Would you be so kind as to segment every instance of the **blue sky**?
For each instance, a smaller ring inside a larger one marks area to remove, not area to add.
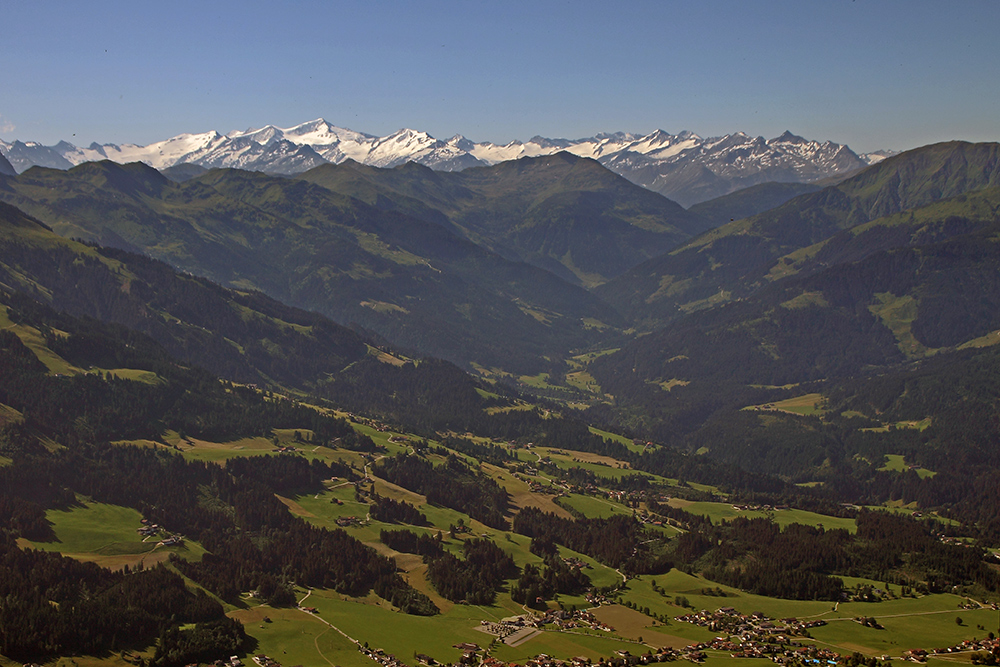
[[[847,143],[856,150],[904,149],[942,140],[1000,141],[1000,1],[966,0],[952,3],[911,0],[864,0],[589,2],[584,1],[420,2],[69,2],[0,0],[0,139],[145,144],[184,132],[227,131],[270,124],[288,126],[320,117],[340,126],[380,135],[408,126],[444,139],[460,133],[476,141],[505,142],[537,135],[574,138],[612,131],[692,130],[706,137],[739,131],[772,137],[787,129],[809,138]]]

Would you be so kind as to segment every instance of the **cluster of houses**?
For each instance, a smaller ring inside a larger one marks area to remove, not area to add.
[[[972,548],[976,546],[975,543],[966,538],[942,535],[938,539],[939,541],[945,544],[953,546],[959,546],[968,548]],[[913,516],[918,515],[915,512]]]
[[[602,593],[597,593],[592,590],[585,593],[585,598],[591,605],[595,607],[607,604],[614,604],[615,602]]]
[[[233,655],[227,660],[217,660],[210,664],[214,667],[243,667],[243,663],[239,657],[240,656]],[[198,667],[198,663],[193,663],[185,667]]]
[[[681,659],[685,659],[695,662],[703,662],[706,657],[703,651],[690,646],[682,649],[664,648],[655,653],[649,651],[643,654],[635,655],[626,650],[617,651],[614,657],[600,660],[595,662],[586,657],[579,656],[568,660],[555,659],[545,654],[541,654],[525,662],[525,667],[631,667],[637,665],[646,665],[663,662],[669,662]]]
[[[842,661],[842,655],[828,648],[790,643],[791,637],[804,635],[809,628],[825,625],[826,621],[789,618],[776,621],[761,613],[746,615],[727,607],[712,612],[704,611],[680,616],[675,620],[692,623],[725,634],[709,642],[694,643],[681,648],[667,647],[637,655],[622,649],[610,658],[593,661],[586,657],[577,657],[567,660],[556,659],[546,654],[540,654],[526,661],[523,667],[629,667],[680,660],[701,663],[707,659],[707,650],[727,652],[734,658],[757,658],[768,659],[777,664],[835,664]],[[587,611],[550,611],[542,617],[526,615],[507,618],[498,623],[482,622],[483,630],[501,639],[522,630],[554,624],[561,629],[587,627],[614,632],[612,627],[602,624]],[[479,665],[483,667],[522,667],[481,653],[481,646],[467,641],[453,645],[463,653],[456,665]],[[936,655],[979,651],[990,653],[1000,650],[999,639],[968,640],[951,647],[934,649],[930,653]],[[371,649],[362,645],[358,649],[384,667],[408,667],[397,658],[381,649]],[[926,662],[929,652],[922,649],[911,649],[902,654],[903,659],[921,663]],[[259,667],[282,667],[276,661],[261,655],[254,658]],[[415,657],[419,663],[431,667],[440,664],[429,656],[417,653]],[[225,663],[220,661],[216,667],[242,667],[237,663]],[[881,656],[881,660],[888,660],[890,656]]]
[[[995,639],[967,640],[953,646],[941,648],[936,648],[929,652],[922,649],[912,649],[904,652],[902,656],[904,659],[916,662],[926,662],[929,653],[935,655],[943,655],[956,653],[973,652],[982,652],[992,654],[1000,650],[1000,638]]]
[[[559,496],[564,493],[565,490],[552,484],[543,484],[534,480],[528,481],[530,490],[534,493],[553,495]]]
[[[787,649],[782,653],[769,656],[772,661],[778,664],[784,664],[788,663],[799,664],[803,663],[812,664],[829,664],[841,661],[842,655],[827,648],[823,648],[812,645],[798,647],[794,649]]]
[[[635,491],[608,490],[606,493],[607,498],[612,501],[627,505],[630,505],[630,501],[637,504],[643,498],[641,494]]]
[[[562,631],[575,628],[588,628],[608,632],[615,632],[614,628],[600,621],[588,611],[584,610],[550,610],[535,620],[536,628],[551,624]]]
[[[641,523],[656,526],[674,526],[674,527],[683,529],[686,527],[681,522],[669,517],[666,518],[651,514],[644,510],[642,510],[635,516]]]
[[[352,423],[358,424],[372,428],[377,432],[388,432],[394,430],[387,425],[369,418],[356,415],[352,413],[347,413],[347,419]]]
[[[461,665],[469,665],[477,663],[479,658],[478,653],[482,650],[477,644],[469,642],[461,642],[452,646],[462,651],[462,655],[459,661]]]
[[[592,569],[592,566],[588,564],[579,558],[575,557],[564,557],[561,559],[565,565],[578,569]]]
[[[143,525],[136,530],[142,537],[146,537],[158,535],[163,529],[157,524],[151,523],[149,519],[144,518],[140,521]]]
[[[783,645],[776,643],[764,643],[755,646],[735,641],[725,637],[718,637],[710,642],[697,643],[681,648],[666,647],[653,652],[633,656],[627,651],[617,651],[615,657],[594,662],[584,657],[577,657],[570,660],[557,660],[543,653],[525,662],[525,667],[628,667],[680,660],[702,663],[706,658],[706,650],[729,652],[732,658],[757,658],[768,659],[777,664],[835,664],[842,661],[844,656],[828,648],[811,645]],[[987,653],[1000,650],[1000,638],[991,640],[968,640],[949,648],[934,649],[930,654],[937,655],[953,653],[981,651]],[[927,661],[929,652],[922,649],[911,649],[902,654],[903,659],[922,663]],[[486,667],[514,667],[488,657],[482,664]],[[890,660],[889,656],[883,655],[881,660]],[[496,664],[486,665],[490,659]]]
[[[768,659],[778,664],[791,663],[836,662],[841,655],[832,650],[811,645],[793,645],[778,643],[778,637],[771,641],[766,639],[759,641],[738,641],[725,637],[716,637],[713,641],[689,645],[685,649],[689,656],[704,655],[703,651],[707,649],[728,652],[732,658]],[[693,660],[699,663],[703,658]]]
[[[276,660],[264,654],[259,654],[252,657],[253,662],[257,664],[260,667],[282,667],[280,663]]]
[[[749,615],[743,614],[730,607],[725,607],[712,612],[702,611],[675,617],[678,621],[690,623],[725,634],[706,644],[696,644],[689,648],[700,650],[707,648],[729,652],[732,657],[751,658],[768,658],[777,663],[782,663],[794,659],[836,660],[840,654],[813,646],[789,645],[793,636],[808,636],[808,629],[826,625],[826,621],[820,619],[806,620],[787,618],[776,621],[759,612]]]
[[[572,461],[576,463],[587,463],[593,465],[611,468],[632,469],[629,463],[624,461],[618,462],[613,466],[606,462],[598,460],[585,460],[578,457],[573,457]],[[568,454],[565,452],[559,452],[563,454]]]
[[[559,630],[583,627],[610,632],[614,632],[613,628],[600,622],[593,614],[585,610],[558,610],[550,609],[542,615],[522,615],[505,618],[498,622],[481,621],[481,630],[502,639],[522,630],[534,628],[538,629],[548,625],[555,625]]]
[[[386,653],[382,648],[373,649],[363,645],[359,645],[359,649],[363,654],[384,667],[407,667],[407,665],[391,654]]]
[[[143,518],[141,521],[143,525],[137,529],[138,534],[144,538],[160,535],[166,532],[164,528],[152,522],[148,519]],[[183,538],[178,535],[169,535],[158,542],[156,546],[173,546],[183,544]]]
[[[719,637],[708,643],[696,644],[686,647],[690,651],[709,649],[729,652],[734,658],[767,658],[778,664],[789,662],[799,663],[836,663],[843,657],[835,651],[813,645],[790,645],[790,637],[806,635],[807,629],[827,624],[821,620],[804,621],[793,618],[782,619],[776,622],[761,613],[743,615],[730,608],[723,608],[713,612],[704,611],[677,617],[678,621],[689,622],[729,636]],[[988,653],[1000,650],[1000,638],[996,639],[967,640],[953,646],[931,650],[909,649],[902,654],[903,659],[921,663],[926,662],[929,655],[938,655],[981,651]],[[881,660],[888,660],[890,656],[882,655]],[[866,619],[860,618],[854,620],[861,623]]]
[[[732,506],[733,510],[742,511],[769,512],[786,510],[790,509],[790,505],[771,505],[733,504]]]
[[[739,612],[732,607],[724,607],[712,612],[704,610],[676,617],[678,621],[690,623],[706,628],[714,632],[725,632],[730,635],[766,637],[781,636],[805,636],[808,629],[827,625],[823,619],[801,620],[794,618],[787,618],[776,621],[759,612],[747,615]]]
[[[476,664],[479,660],[478,653],[482,650],[477,644],[469,642],[461,642],[452,646],[463,651],[462,656],[457,665],[469,665]],[[441,664],[437,662],[434,658],[424,654],[416,653],[415,658],[421,664],[430,667]],[[496,667],[507,664],[497,660],[487,657],[482,662],[483,665],[496,663]]]
[[[594,662],[590,658],[579,656],[567,660],[557,659],[545,654],[539,654],[527,660],[523,667],[629,667],[685,659],[701,663],[706,657],[703,651],[690,647],[682,649],[665,648],[656,653],[650,651],[644,654],[634,655],[625,650],[616,652],[615,656]],[[482,667],[522,667],[520,664],[505,662],[488,655],[480,657],[477,650],[465,650],[460,665],[474,664],[477,659]],[[438,664],[431,657],[421,654],[415,656],[421,664],[432,666]]]

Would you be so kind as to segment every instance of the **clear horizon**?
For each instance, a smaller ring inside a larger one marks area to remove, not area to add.
[[[382,136],[407,126],[444,140],[459,133],[476,142],[506,143],[535,136],[574,139],[606,132],[692,131],[704,137],[740,132],[772,138],[787,130],[810,139],[848,144],[854,151],[903,150],[944,140],[1000,141],[996,110],[1000,105],[1000,54],[993,34],[1000,18],[1000,2],[973,0],[948,6],[917,0],[746,3],[721,0],[714,2],[633,2],[612,10],[597,2],[411,3],[302,2],[282,5],[261,2],[153,5],[137,3],[14,2],[4,6],[7,33],[0,47],[5,76],[0,106],[0,138],[10,141],[147,144],[184,133],[228,132],[267,125],[289,127],[320,117],[338,126]]]

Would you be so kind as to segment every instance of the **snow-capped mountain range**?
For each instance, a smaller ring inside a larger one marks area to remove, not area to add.
[[[94,143],[84,149],[63,141],[51,147],[32,142],[0,142],[0,151],[19,173],[35,165],[65,169],[84,162],[108,159],[120,163],[142,161],[159,170],[187,162],[207,168],[235,168],[281,174],[299,173],[328,162],[339,163],[349,159],[368,165],[389,168],[411,161],[439,170],[455,170],[565,151],[596,160],[627,179],[661,193],[685,206],[765,181],[810,182],[855,171],[887,157],[885,151],[858,156],[845,145],[807,140],[787,132],[771,140],[739,133],[706,139],[687,131],[675,135],[661,130],[645,135],[620,132],[576,140],[533,138],[526,142],[514,141],[504,145],[472,142],[459,134],[443,142],[422,131],[402,129],[383,138],[334,126],[321,118],[289,128],[267,127],[223,134],[214,131],[197,134],[184,134],[145,146]]]

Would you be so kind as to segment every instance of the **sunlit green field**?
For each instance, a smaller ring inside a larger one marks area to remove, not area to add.
[[[668,617],[666,623],[616,607],[632,617],[620,629],[629,639],[581,629],[562,633],[550,629],[515,648],[498,643],[490,653],[501,660],[520,662],[540,653],[566,658],[582,654],[596,660],[621,649],[642,653],[648,648],[635,642],[637,636],[657,647],[667,638],[672,645],[708,641],[717,633],[675,619],[688,611],[674,604],[675,596],[683,596],[694,609],[714,609],[727,605],[747,614],[760,611],[774,618],[824,618],[828,625],[811,629],[812,638],[801,641],[828,646],[842,653],[860,651],[868,655],[899,655],[907,649],[945,647],[986,633],[975,626],[989,628],[996,624],[997,612],[988,609],[958,610],[963,599],[949,594],[874,603],[845,603],[838,605],[824,601],[787,601],[751,595],[675,570],[667,574],[629,580],[621,598]],[[318,608],[319,616],[353,638],[381,648],[405,660],[418,651],[446,663],[456,661],[460,652],[451,645],[462,641],[488,646],[492,637],[477,630],[482,620],[495,620],[522,611],[503,593],[492,607],[453,605],[436,617],[418,617],[395,613],[371,596],[362,600],[348,599],[332,591],[313,591],[305,604]],[[364,664],[350,642],[318,620],[296,610],[272,610],[262,607],[230,613],[246,623],[248,633],[260,642],[256,651],[305,665],[318,659],[345,666]],[[874,616],[886,629],[868,629],[852,621],[855,616]],[[710,654],[709,663],[734,666],[738,663],[724,654]],[[652,590],[653,580],[664,589],[664,596]],[[726,596],[706,595],[706,591],[723,591]],[[563,605],[575,604],[576,599],[561,598]],[[267,614],[273,623],[263,623],[262,614]],[[961,616],[962,626],[954,621]]]
[[[603,438],[623,445],[635,452],[641,452],[644,448],[643,446],[634,444],[632,439],[593,427],[589,427],[589,431],[594,434],[598,435]]]
[[[458,555],[467,539],[486,536],[512,557],[519,567],[543,561],[529,550],[530,538],[488,527],[455,510],[428,504],[425,497],[374,477],[374,488],[381,495],[413,504],[429,519],[429,527],[404,526],[369,520],[369,502],[356,498],[354,485],[341,478],[325,482],[322,490],[279,498],[292,513],[316,525],[336,531],[338,518],[356,517],[359,524],[345,528],[348,533],[396,560],[401,573],[414,587],[431,595],[443,612],[435,617],[419,617],[397,613],[372,594],[362,599],[348,599],[332,591],[312,591],[306,604],[319,610],[318,619],[296,609],[273,609],[266,606],[230,609],[230,615],[241,620],[255,643],[253,653],[266,653],[286,665],[338,665],[342,667],[368,667],[373,664],[337,628],[350,637],[381,648],[412,665],[414,652],[425,653],[444,663],[454,663],[462,653],[451,645],[462,641],[488,646],[493,638],[479,630],[480,624],[526,611],[503,590],[492,607],[453,604],[437,595],[425,578],[426,565],[416,556],[397,553],[380,543],[380,531],[404,529],[443,535],[445,549]],[[652,646],[710,640],[716,633],[675,619],[690,610],[677,604],[682,600],[696,610],[731,606],[744,613],[762,612],[772,617],[823,618],[829,625],[811,630],[815,642],[843,653],[899,656],[905,649],[943,647],[997,630],[997,612],[985,609],[958,609],[965,599],[950,594],[872,603],[782,600],[749,594],[675,569],[666,574],[629,579],[619,595],[640,610],[618,615],[629,620],[618,637],[580,630],[561,632],[549,629],[519,646],[494,645],[491,656],[518,663],[542,652],[560,658],[584,656],[594,659],[610,656],[619,649],[642,654],[650,647],[635,642],[639,637]],[[200,558],[205,551],[194,541],[168,549],[155,546],[157,539],[142,542],[136,531],[142,517],[133,509],[96,503],[84,503],[69,510],[47,512],[58,542],[21,544],[100,563],[106,567],[162,562],[172,551],[186,558]],[[295,445],[296,455],[351,464],[360,475],[366,467],[375,475],[378,458],[412,450],[409,442],[389,442],[392,433],[355,423],[353,428],[369,436],[388,451],[373,456],[310,444],[308,430],[281,429],[271,437],[248,438],[226,443],[210,443],[168,432],[161,443],[135,443],[173,449],[189,459],[221,463],[238,456],[272,455],[277,445]],[[739,517],[769,517],[782,527],[794,523],[856,531],[855,521],[798,510],[742,511],[725,502],[694,502],[674,497],[669,504],[718,522]],[[537,447],[515,452],[519,460],[534,465],[544,456],[561,469],[582,468],[609,479],[638,473],[675,488],[678,482],[629,469],[624,462],[588,453]],[[600,496],[569,494],[558,499],[562,505],[593,519],[634,513],[632,508]],[[511,498],[519,503],[552,503],[552,494],[531,493],[528,484],[500,466],[482,465],[483,472],[511,487]],[[581,558],[593,585],[604,588],[622,582],[620,572],[561,547],[562,556]],[[578,608],[590,606],[583,596],[561,596],[551,605]],[[876,631],[851,621],[855,616],[874,616],[886,629]],[[745,661],[710,652],[708,664],[734,666]],[[463,523],[472,531],[450,538],[449,527]],[[905,469],[902,457],[887,457],[890,469]],[[592,429],[636,451],[630,440]],[[882,583],[856,579],[844,579],[846,585]],[[670,537],[679,531],[666,526],[660,529]],[[444,457],[433,455],[427,458],[440,463]]]
[[[53,542],[32,542],[21,540],[23,544],[40,550],[58,552],[83,560],[93,561],[106,567],[119,568],[126,564],[133,565],[141,561],[147,564],[165,561],[169,554],[173,553],[190,560],[199,560],[206,551],[196,542],[187,540],[181,545],[166,547],[156,547],[162,537],[151,537],[145,541],[136,531],[141,525],[141,514],[131,508],[99,503],[87,503],[67,510],[49,510],[46,514],[47,520],[51,523],[57,539]]]
[[[530,464],[538,464],[539,456],[549,458],[550,462],[560,469],[566,470],[576,468],[586,470],[593,473],[597,476],[610,479],[618,479],[627,475],[639,475],[657,483],[671,485],[677,482],[647,472],[634,470],[625,463],[609,457],[603,457],[586,453],[540,447],[536,447],[529,450],[517,450],[518,459]]]
[[[573,508],[589,518],[606,518],[618,514],[632,515],[633,510],[623,505],[604,498],[599,498],[578,494],[570,494],[560,499],[560,502]]]
[[[357,646],[320,620],[296,609],[276,609],[264,606],[232,612],[228,614],[244,623],[246,633],[257,642],[253,654],[264,654],[276,659],[284,665],[306,665],[331,664],[343,667],[372,667],[372,661],[357,650]],[[311,597],[307,604],[313,603]],[[266,623],[265,617],[271,621]]]
[[[990,610],[942,610],[941,606],[948,606],[944,596],[932,596],[931,602],[936,609],[929,612],[917,613],[907,610],[904,616],[896,616],[888,609],[881,613],[884,602],[868,606],[867,614],[875,617],[884,627],[883,631],[869,628],[849,620],[833,620],[826,626],[812,629],[811,633],[817,640],[855,649],[868,654],[887,654],[895,656],[910,648],[927,648],[952,646],[972,637],[984,638],[986,631],[978,630],[977,625],[996,630],[997,612]],[[856,610],[860,602],[841,606]],[[955,623],[956,616],[964,621],[962,626]]]
[[[461,656],[461,651],[451,646],[458,642],[472,642],[486,647],[493,637],[478,630],[481,620],[495,621],[515,613],[513,609],[500,605],[489,607],[455,605],[445,613],[432,617],[421,617],[398,614],[379,606],[348,600],[330,591],[313,591],[306,604],[317,607],[320,616],[356,639],[384,649],[404,660],[411,658],[414,652],[424,653],[441,662],[453,663]],[[571,633],[545,632],[516,648],[501,645],[494,649],[493,655],[503,660],[522,660],[539,653],[564,656],[585,655],[593,658],[609,655],[619,649],[635,650],[635,643]],[[391,626],[392,632],[384,631]]]
[[[966,600],[954,595],[936,595],[872,603],[782,600],[753,595],[675,569],[664,575],[645,575],[627,581],[620,598],[667,621],[663,623],[633,611],[625,639],[581,631],[559,632],[550,629],[517,647],[495,645],[491,655],[505,661],[522,662],[540,652],[563,658],[581,655],[594,659],[608,656],[621,649],[642,653],[648,648],[634,642],[637,636],[652,644],[707,641],[716,633],[675,619],[688,610],[676,604],[681,597],[692,609],[714,609],[728,605],[744,613],[762,612],[774,618],[823,618],[829,624],[810,630],[815,642],[843,653],[858,651],[866,654],[899,656],[905,649],[945,647],[996,629],[997,612],[987,609],[958,609]],[[439,616],[425,618],[396,613],[372,594],[361,600],[348,599],[332,591],[312,591],[306,604],[319,609],[319,619],[295,609],[252,608],[232,610],[229,614],[241,620],[256,643],[253,653],[265,653],[287,664],[330,664],[345,667],[368,667],[371,661],[358,652],[355,645],[320,619],[332,624],[349,636],[410,661],[414,652],[425,653],[442,662],[455,662],[460,652],[451,645],[464,640],[486,646],[492,638],[478,630],[481,620],[495,620],[524,611],[503,591],[494,606],[482,607],[447,603]],[[145,555],[152,547],[141,542],[135,530],[140,524],[140,513],[128,508],[92,503],[64,511],[50,511],[48,516],[60,541],[29,546],[89,556],[105,563]],[[457,553],[465,539],[485,533],[514,558],[519,567],[542,560],[528,550],[530,539],[481,526],[456,511],[429,506],[413,493],[409,499],[430,517],[436,527],[414,531],[445,532],[446,548]],[[354,500],[354,486],[335,481],[323,492],[283,499],[291,511],[316,524],[334,528],[338,516],[367,516],[367,505]],[[622,505],[587,496],[572,495],[564,499],[582,512],[605,516],[632,511]],[[561,548],[563,555],[579,557],[591,567],[584,570],[596,586],[609,586],[622,580],[616,571]],[[400,525],[368,522],[347,532],[374,545],[382,528],[399,529]],[[454,539],[447,536],[447,526],[461,518],[473,527],[473,533]],[[714,519],[725,518],[724,503],[690,503],[687,511],[715,511]],[[874,616],[886,629],[876,631],[851,621],[855,616]],[[567,607],[587,607],[583,596],[560,596],[559,603]],[[734,665],[736,661],[723,655],[710,654],[708,663]],[[189,542],[187,556],[200,557],[200,547]],[[401,561],[408,573],[417,561],[409,556]],[[845,584],[882,584],[866,580],[847,579]],[[385,488],[403,498],[410,492]],[[423,577],[418,571],[404,576]]]
[[[878,470],[887,471],[904,472],[910,468],[902,455],[885,455],[886,463]],[[936,473],[923,467],[914,469],[918,476],[922,479],[933,477]]]
[[[945,647],[976,637],[983,638],[989,630],[997,631],[998,613],[991,609],[959,609],[966,599],[955,595],[939,594],[913,598],[894,599],[876,603],[780,600],[747,593],[675,570],[663,575],[646,575],[629,581],[622,598],[655,613],[666,614],[672,618],[687,612],[674,603],[678,596],[684,597],[694,610],[733,607],[743,613],[762,612],[773,618],[822,618],[828,625],[809,630],[817,641],[829,644],[841,652],[860,651],[869,655],[887,654],[897,656],[906,649]],[[674,620],[669,620],[669,633],[698,640],[706,630]],[[874,617],[886,628],[882,631],[864,627],[852,621],[857,616]],[[846,584],[863,583],[882,586],[879,582],[850,579]],[[662,595],[652,589],[652,581],[665,591]],[[705,594],[717,591],[725,592],[725,597]],[[962,619],[962,625],[956,624],[956,618]]]
[[[149,551],[153,545],[143,542],[135,530],[142,526],[140,513],[130,508],[99,503],[92,503],[66,510],[48,510],[46,516],[58,538],[57,542],[35,543],[36,548],[48,551],[58,551],[70,553],[95,553],[102,552],[106,555],[135,554]]]
[[[736,510],[730,503],[709,502],[705,501],[693,502],[675,498],[668,504],[699,516],[707,516],[715,523],[740,517],[751,518],[765,517],[770,516],[781,527],[794,523],[815,526],[821,526],[827,529],[845,529],[853,533],[857,530],[854,519],[834,517],[796,509],[778,510],[767,512],[757,510],[751,511]]]

